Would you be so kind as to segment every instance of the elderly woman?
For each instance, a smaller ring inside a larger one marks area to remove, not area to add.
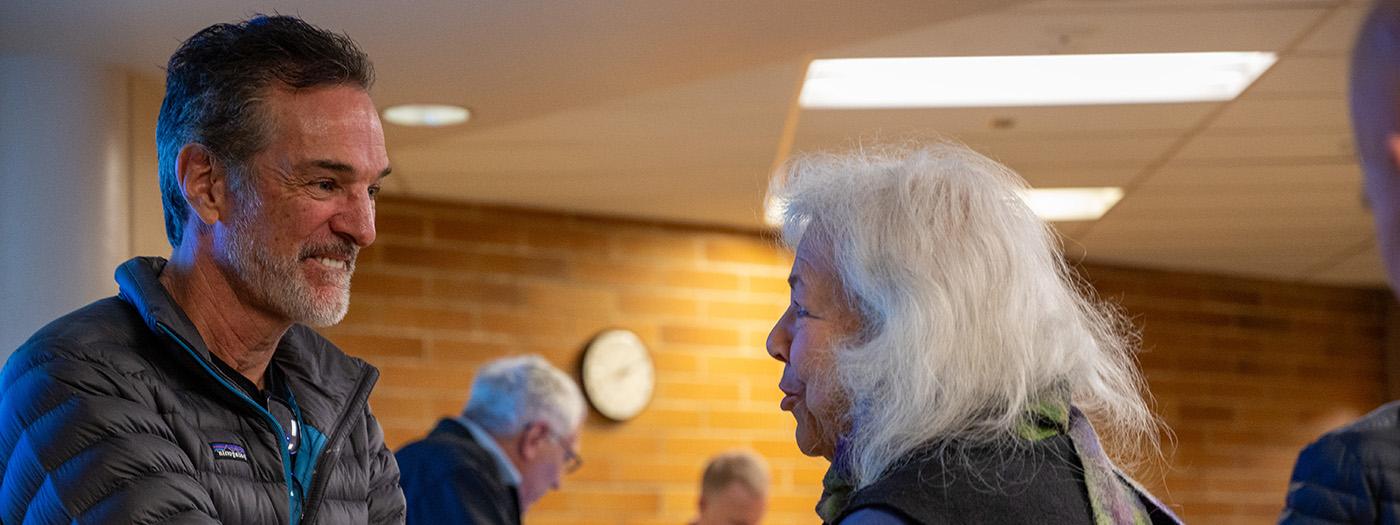
[[[822,456],[831,462],[817,514],[827,523],[1177,523],[1173,515],[1114,466],[1101,447],[1085,411],[1123,442],[1122,451],[1155,450],[1156,420],[1145,403],[1129,342],[1118,334],[1117,316],[1080,296],[1051,231],[1017,198],[1025,183],[1007,168],[961,146],[941,145],[914,150],[809,156],[794,160],[771,188],[771,197],[785,203],[783,239],[797,253],[790,277],[791,303],[768,337],[768,353],[784,364],[781,407],[797,419],[796,444],[808,456]]]

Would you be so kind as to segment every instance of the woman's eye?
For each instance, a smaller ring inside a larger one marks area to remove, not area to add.
[[[795,317],[800,318],[810,317],[810,312],[805,308],[798,304],[794,303],[793,305],[794,313]]]

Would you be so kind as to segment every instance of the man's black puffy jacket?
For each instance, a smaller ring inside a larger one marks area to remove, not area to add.
[[[113,523],[403,523],[404,505],[397,466],[366,401],[379,372],[370,365],[346,355],[306,326],[293,325],[280,342],[274,360],[295,397],[303,425],[299,458],[297,470],[286,461],[281,425],[261,404],[254,402],[215,367],[198,332],[156,279],[165,261],[155,258],[136,258],[117,268],[119,296],[100,300],[48,324],[16,351],[0,375],[0,524]]]
[[[1291,524],[1400,524],[1400,402],[1392,402],[1377,409],[1352,424],[1328,433],[1306,447],[1300,454],[1292,475],[1284,511],[1279,523]]]

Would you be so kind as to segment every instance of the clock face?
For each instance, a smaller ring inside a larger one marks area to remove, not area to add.
[[[654,387],[655,375],[654,365],[646,348],[636,334],[627,330],[608,330],[598,335],[585,350],[582,363],[582,382],[588,400],[599,413],[611,420],[624,421],[635,417],[645,408],[651,399]]]

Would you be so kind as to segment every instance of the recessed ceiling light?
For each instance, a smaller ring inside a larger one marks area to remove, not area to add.
[[[460,106],[427,104],[406,104],[389,107],[383,113],[384,119],[397,125],[436,127],[460,124],[468,120],[470,116],[469,110]]]
[[[1061,188],[1029,189],[1021,192],[1019,196],[1035,214],[1043,220],[1052,222],[1063,221],[1079,221],[1099,219],[1124,196],[1120,187],[1084,187],[1082,188]],[[772,227],[781,227],[783,222],[783,214],[786,202],[769,198],[765,204],[765,223]]]
[[[944,107],[985,107],[1165,103],[1232,100],[1277,60],[1276,54],[1267,52],[1197,52],[1171,53],[957,57],[824,59],[811,62],[799,99],[803,108],[829,109]]]

